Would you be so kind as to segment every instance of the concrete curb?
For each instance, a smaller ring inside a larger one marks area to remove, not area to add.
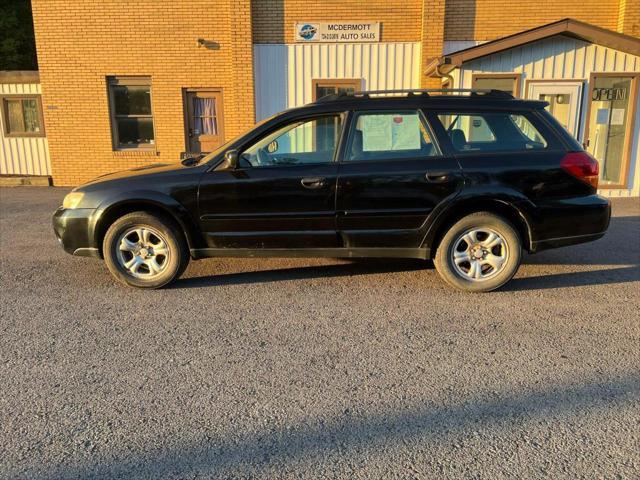
[[[0,175],[0,187],[32,186],[39,186],[39,187],[52,185],[51,176],[29,176],[7,175]]]

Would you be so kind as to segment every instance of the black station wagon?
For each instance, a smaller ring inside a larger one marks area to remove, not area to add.
[[[254,129],[205,156],[169,165],[157,165],[103,176],[69,192],[53,218],[55,234],[66,251],[75,255],[103,258],[113,275],[131,287],[160,288],[180,276],[191,257],[408,257],[434,261],[436,269],[448,284],[466,291],[482,292],[497,289],[512,278],[520,264],[523,253],[595,240],[603,236],[610,222],[610,202],[596,194],[599,163],[545,110],[546,102],[519,100],[501,91],[436,91],[415,90],[366,92],[326,96],[314,103],[280,113],[258,124]]]

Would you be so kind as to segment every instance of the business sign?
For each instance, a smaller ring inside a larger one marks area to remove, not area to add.
[[[380,22],[370,22],[344,21],[342,22],[323,23],[317,22],[306,22],[296,23],[295,28],[295,37],[297,42],[324,42],[329,43],[352,42],[380,42]]]
[[[613,88],[594,88],[592,94],[592,100],[597,101],[625,100],[627,95],[627,89],[624,87],[615,87]]]

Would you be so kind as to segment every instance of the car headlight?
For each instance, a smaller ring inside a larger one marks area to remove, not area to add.
[[[79,192],[71,192],[64,197],[63,204],[63,208],[68,209],[75,209],[80,203],[85,193]]]

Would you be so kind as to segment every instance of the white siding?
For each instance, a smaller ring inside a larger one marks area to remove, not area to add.
[[[312,79],[351,78],[362,78],[364,90],[385,89],[420,88],[420,42],[412,43],[338,44],[289,44],[272,45],[260,44],[254,45],[254,61],[256,116],[257,120],[261,120],[282,110],[303,105],[313,100]]]
[[[46,137],[14,137],[8,138],[4,137],[5,128],[0,114],[0,174],[23,175],[42,175],[47,176],[51,175],[48,145]],[[0,84],[0,95],[13,94],[41,94],[40,84]]]
[[[471,61],[466,63],[459,69],[453,70],[454,85],[458,88],[472,88],[472,73],[510,72],[523,73],[520,95],[524,96],[528,93],[524,91],[526,80],[548,80],[573,79],[588,82],[591,72],[640,72],[640,57],[602,46],[563,36],[555,36]],[[604,189],[599,192],[607,196],[640,196],[640,190],[640,110],[636,109],[636,120],[633,132],[633,145],[630,163],[628,182],[631,188],[625,189]],[[586,110],[588,105],[587,90],[586,82],[581,107],[580,122],[582,126],[579,131],[584,135]]]

